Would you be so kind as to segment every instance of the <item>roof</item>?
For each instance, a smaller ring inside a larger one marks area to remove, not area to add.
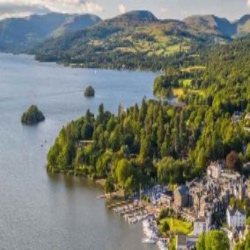
[[[179,192],[181,196],[183,196],[187,195],[187,194],[189,191],[188,187],[185,185],[181,185],[183,186],[179,186],[177,190],[177,192]]]
[[[187,242],[186,235],[177,235],[177,240],[176,238],[177,242],[177,246],[186,246],[186,240]]]
[[[238,212],[242,215],[246,215],[246,214],[245,210],[241,209],[232,209],[228,208],[228,213],[229,211],[230,216],[235,216],[236,212]]]
[[[204,222],[202,223],[206,222],[206,219],[204,217],[200,217],[198,218],[193,222]]]

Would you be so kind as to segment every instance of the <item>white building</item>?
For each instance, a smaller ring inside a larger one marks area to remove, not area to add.
[[[199,236],[204,232],[206,233],[210,231],[210,227],[209,218],[201,217],[197,219],[194,222],[194,226],[193,235],[195,236]]]
[[[228,226],[233,228],[238,227],[243,227],[245,226],[246,218],[246,214],[244,210],[238,209],[234,209],[228,208],[226,212],[226,216],[227,224]]]
[[[222,164],[221,164],[218,162],[211,162],[207,169],[207,176],[211,177],[215,179],[219,179],[221,175],[222,169]]]

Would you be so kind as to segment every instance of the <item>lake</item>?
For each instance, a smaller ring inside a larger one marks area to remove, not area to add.
[[[67,68],[51,63],[41,63],[34,61],[32,56],[22,55],[0,54],[0,175],[0,250],[52,250],[56,249],[61,250],[128,250],[157,249],[154,247],[141,244],[142,228],[140,224],[130,225],[117,215],[106,209],[105,200],[99,200],[95,198],[102,193],[102,189],[91,182],[84,179],[62,176],[49,176],[46,171],[46,156],[58,133],[63,125],[81,116],[89,109],[96,114],[99,104],[104,103],[104,108],[116,113],[119,104],[128,107],[136,102],[140,104],[142,97],[152,98],[152,91],[153,83],[156,73]],[[23,126],[20,121],[21,115],[32,104],[36,104],[40,110],[45,114],[46,120],[36,126]],[[84,97],[83,92],[88,85],[92,85],[96,93],[95,98],[88,99]]]

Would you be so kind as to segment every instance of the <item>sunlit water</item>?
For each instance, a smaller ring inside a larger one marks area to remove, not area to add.
[[[97,111],[100,103],[104,103],[106,109],[116,112],[118,105],[128,106],[140,101],[144,96],[148,98],[152,97],[152,84],[156,74],[144,72],[111,71],[105,70],[73,69],[51,64],[47,64],[35,62],[32,57],[23,55],[16,56],[4,54],[0,54],[0,191],[0,249],[35,250],[81,250],[128,250],[157,249],[153,247],[141,245],[142,231],[141,225],[128,225],[118,216],[106,209],[104,200],[95,199],[102,191],[99,187],[83,179],[61,176],[48,177],[45,167],[47,151],[55,139],[62,125],[84,114],[88,108],[93,112]],[[23,126],[20,122],[21,114],[32,104],[37,104],[45,115],[46,121],[36,126]],[[96,98],[88,99],[83,96],[84,89],[91,84],[96,90]]]

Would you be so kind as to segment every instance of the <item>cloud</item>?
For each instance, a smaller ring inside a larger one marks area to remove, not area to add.
[[[0,4],[0,19],[2,19],[15,16],[16,17],[22,17],[27,16],[33,13],[40,14],[44,14],[49,12],[51,11],[47,8],[43,6],[39,6],[23,5],[4,4],[3,4]]]
[[[120,4],[118,7],[119,12],[122,14],[124,14],[127,10],[126,6],[124,4]]]
[[[162,13],[168,13],[168,9],[166,8],[161,8],[160,11]]]
[[[250,0],[247,0],[247,6],[250,7]]]
[[[17,0],[19,1],[13,0],[0,0],[0,18],[15,16],[26,16],[34,13],[41,14],[49,12],[74,13],[98,13],[103,12],[104,8],[98,4],[93,1],[77,0]]]

